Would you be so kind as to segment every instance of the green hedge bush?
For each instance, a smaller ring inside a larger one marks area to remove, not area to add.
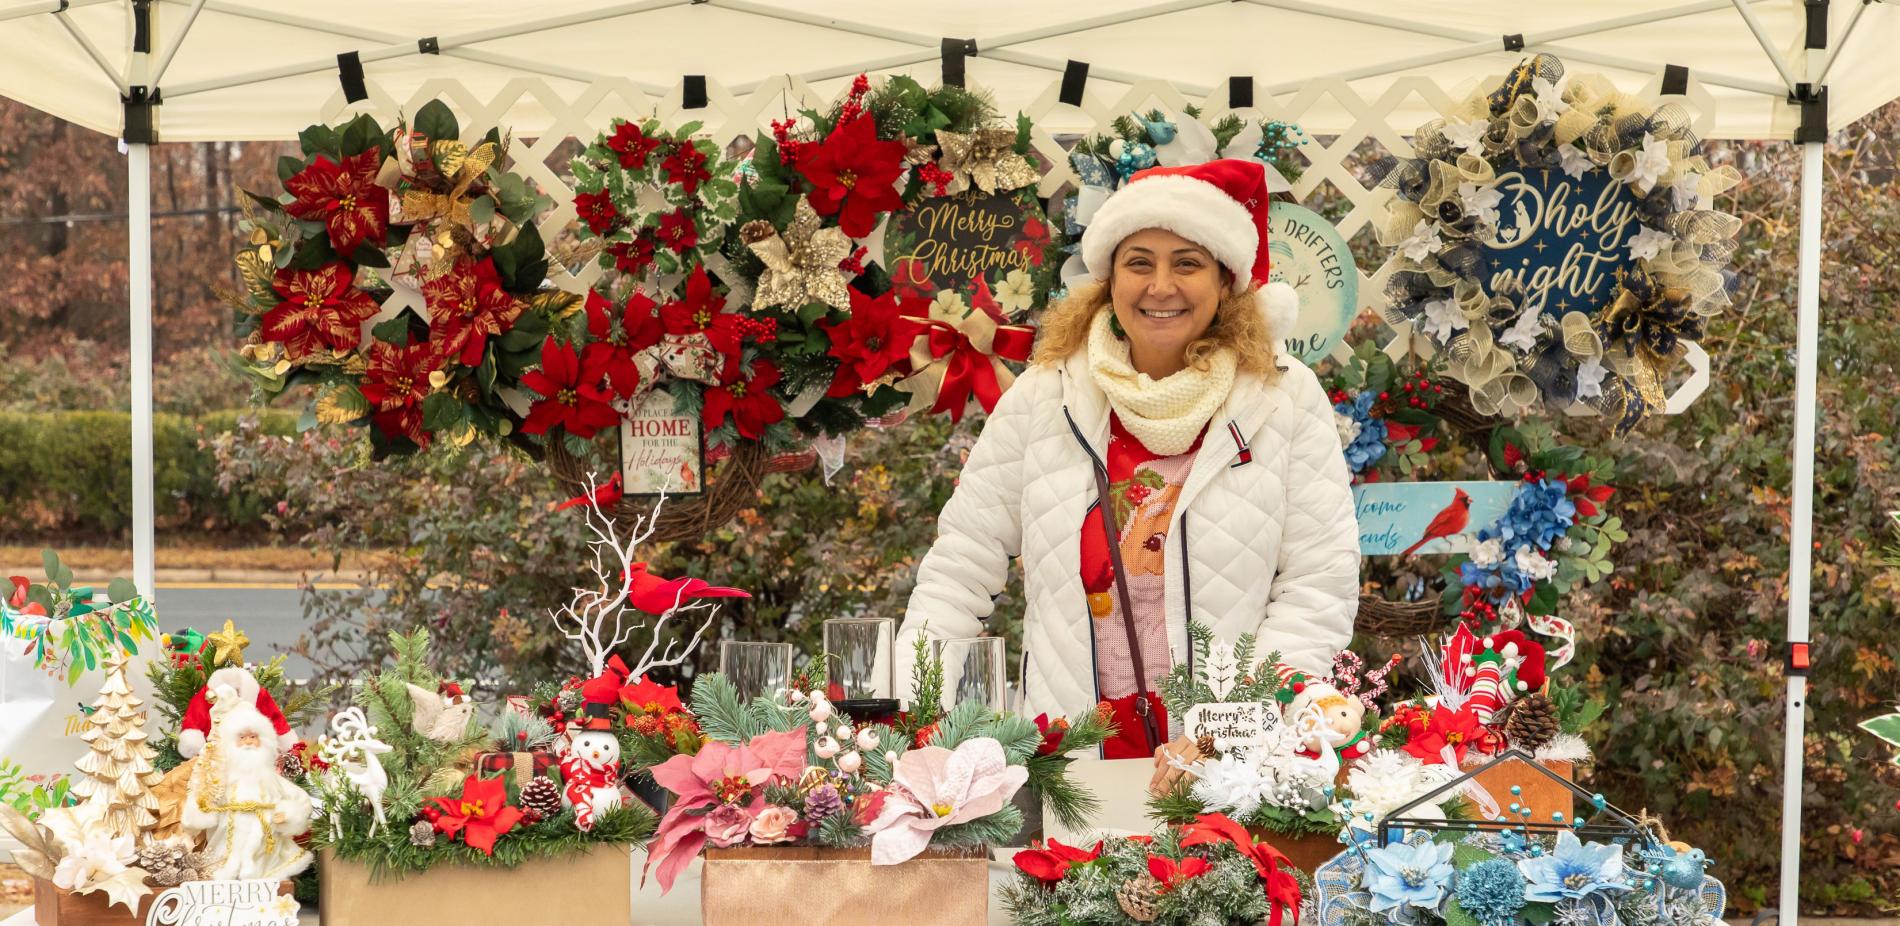
[[[18,542],[56,531],[64,537],[118,538],[128,535],[131,524],[130,415],[114,411],[69,411],[65,412],[0,412],[0,539]],[[229,492],[219,488],[217,460],[199,445],[207,437],[238,430],[241,419],[252,415],[255,429],[270,436],[295,434],[296,413],[270,410],[261,412],[222,411],[193,416],[159,413],[154,420],[155,509],[160,526],[215,531],[253,528],[270,500],[240,488]]]

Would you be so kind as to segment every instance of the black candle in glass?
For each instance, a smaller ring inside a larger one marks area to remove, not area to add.
[[[900,707],[894,684],[894,653],[895,621],[887,618],[839,618],[825,621],[821,629],[828,675],[827,696],[837,709],[858,724],[894,722]]]

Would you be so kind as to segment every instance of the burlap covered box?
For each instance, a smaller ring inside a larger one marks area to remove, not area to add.
[[[511,869],[484,866],[440,865],[418,874],[372,879],[367,865],[338,859],[327,849],[318,857],[321,870],[319,909],[323,926],[383,926],[402,923],[484,924],[561,924],[565,926],[627,926],[632,916],[632,867],[628,845],[597,844],[584,853],[531,860]]]
[[[837,926],[842,923],[876,921],[915,926],[966,926],[986,922],[989,896],[988,852],[981,849],[931,851],[899,865],[872,866],[869,849],[832,849],[812,847],[737,847],[707,850],[703,863],[701,911],[704,926]]]

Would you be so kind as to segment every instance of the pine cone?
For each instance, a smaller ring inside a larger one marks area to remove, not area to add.
[[[519,806],[538,821],[556,816],[562,811],[562,799],[558,786],[549,778],[535,777],[522,787],[519,797]]]
[[[1532,693],[1514,702],[1505,725],[1505,735],[1512,745],[1533,753],[1550,743],[1560,732],[1555,706],[1543,693]]]
[[[813,789],[806,797],[805,809],[807,822],[815,826],[824,820],[843,811],[843,802],[837,788],[829,784],[825,784]]]
[[[306,776],[307,768],[301,756],[296,753],[286,752],[279,757],[278,768],[280,775],[293,781],[300,781]]]
[[[1207,759],[1217,759],[1221,755],[1216,747],[1214,737],[1210,734],[1204,734],[1197,738],[1197,748],[1202,758]]]
[[[1144,874],[1123,884],[1115,893],[1121,909],[1133,920],[1144,923],[1154,921],[1159,913],[1156,901],[1160,891],[1161,883],[1151,876]]]
[[[411,827],[409,833],[409,840],[412,845],[421,848],[430,848],[435,844],[436,834],[433,824],[425,820],[417,820]]]

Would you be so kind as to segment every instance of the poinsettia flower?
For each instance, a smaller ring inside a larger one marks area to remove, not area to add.
[[[596,193],[576,193],[574,200],[578,216],[595,235],[607,235],[620,220],[619,212],[608,192],[604,191]]]
[[[682,208],[661,217],[656,235],[657,239],[675,253],[680,254],[697,246],[699,241],[697,228],[691,213]]]
[[[1404,750],[1428,764],[1442,763],[1455,766],[1461,764],[1468,750],[1483,739],[1485,729],[1474,711],[1467,707],[1455,711],[1441,706],[1433,707],[1429,716],[1419,714]]]
[[[1148,859],[1148,867],[1151,876],[1161,883],[1160,893],[1166,893],[1176,889],[1187,881],[1204,875],[1213,868],[1207,860],[1196,856],[1189,856],[1178,861],[1151,854]]]
[[[654,781],[675,796],[648,848],[646,870],[655,872],[664,894],[708,841],[707,818],[718,806],[734,806],[754,815],[764,808],[768,783],[796,781],[805,766],[808,738],[805,726],[788,731],[760,734],[741,747],[709,739],[695,755],[680,754],[650,769]]]
[[[735,360],[727,364],[719,385],[705,389],[702,413],[703,424],[708,431],[718,427],[730,416],[741,436],[751,440],[762,440],[766,426],[784,419],[784,408],[769,390],[780,381],[781,373],[770,360],[756,359],[748,367]]]
[[[639,385],[640,375],[633,357],[640,352],[660,342],[664,326],[655,311],[657,304],[642,293],[634,292],[619,311],[601,294],[590,290],[586,302],[587,324],[590,341],[582,351],[582,366],[602,369],[615,393],[623,398],[630,398]]]
[[[486,779],[471,774],[466,780],[460,797],[428,797],[427,802],[436,813],[431,821],[435,831],[451,838],[459,835],[466,844],[492,857],[497,838],[513,829],[525,816],[519,809],[508,805],[506,786],[501,778]]]
[[[348,265],[338,260],[313,270],[282,269],[273,277],[273,289],[282,301],[263,316],[260,334],[263,340],[284,343],[287,360],[298,360],[322,350],[349,351],[361,343],[361,323],[378,313],[379,306],[373,297],[353,285],[354,272]]]
[[[613,425],[619,416],[611,406],[612,396],[601,385],[603,371],[585,365],[574,348],[549,337],[543,344],[540,368],[523,374],[520,383],[544,398],[534,403],[522,427],[523,434],[542,434],[555,425],[582,439],[592,438],[602,429]]]
[[[642,675],[638,682],[621,688],[620,697],[623,702],[647,712],[668,713],[682,710],[683,706],[676,688],[652,682],[647,676]]]
[[[422,426],[422,402],[431,391],[430,374],[436,369],[438,354],[436,347],[428,341],[413,341],[404,347],[377,340],[372,343],[366,372],[358,389],[370,406],[372,422],[386,438],[408,438],[419,447],[428,447],[430,435]]]
[[[1047,884],[1054,884],[1064,879],[1072,866],[1094,861],[1100,857],[1104,843],[1098,840],[1094,847],[1088,850],[1067,846],[1052,838],[1047,841],[1046,848],[1034,848],[1021,851],[1013,855],[1013,863],[1021,870]]]
[[[850,237],[864,237],[874,230],[880,214],[902,208],[902,198],[893,186],[903,171],[906,146],[902,141],[880,141],[876,136],[873,120],[859,118],[837,127],[820,143],[806,145],[801,151],[796,169],[816,188],[809,194],[813,208],[822,216],[838,216],[839,226]]]
[[[455,261],[450,271],[424,283],[423,290],[431,320],[432,338],[444,358],[456,360],[466,366],[480,366],[488,339],[506,333],[526,309],[526,302],[504,289],[492,259],[487,256],[478,261],[463,256]]]
[[[831,340],[828,355],[838,360],[839,365],[827,395],[836,398],[849,396],[887,373],[892,367],[905,361],[916,336],[926,330],[926,325],[906,315],[927,316],[928,308],[920,304],[901,305],[893,290],[876,297],[867,296],[854,287],[849,287],[850,316],[842,322],[818,324]]]
[[[1037,716],[1034,721],[1042,735],[1042,741],[1039,745],[1037,755],[1044,756],[1056,754],[1071,725],[1065,716],[1051,721],[1045,713]]]
[[[710,280],[703,267],[695,267],[687,281],[684,299],[662,305],[660,312],[666,334],[680,336],[704,333],[714,349],[729,357],[736,356],[741,339],[740,316],[726,312],[724,297],[714,292]]]
[[[652,233],[647,230],[642,230],[630,241],[614,243],[607,248],[615,263],[615,269],[620,272],[635,275],[643,274],[651,267],[655,257],[656,241]]]
[[[706,157],[692,141],[688,140],[675,145],[661,165],[668,181],[680,185],[685,194],[694,196],[700,183],[710,178]]]
[[[652,152],[661,145],[663,140],[646,136],[639,124],[631,122],[623,122],[615,127],[614,134],[606,142],[607,147],[618,155],[621,167],[630,170],[642,167]]]
[[[389,191],[375,182],[383,158],[380,149],[374,148],[344,159],[338,163],[321,154],[308,166],[285,181],[286,188],[296,200],[283,206],[286,212],[300,220],[324,222],[333,250],[347,258],[365,241],[381,245],[385,241],[389,216]]]

